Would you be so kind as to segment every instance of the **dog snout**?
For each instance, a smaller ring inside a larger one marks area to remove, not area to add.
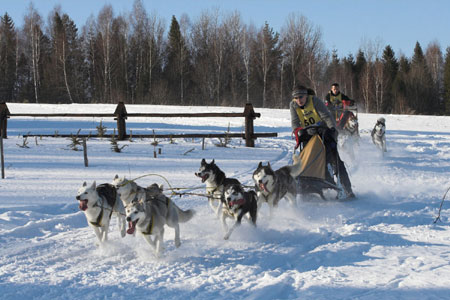
[[[76,196],[76,200],[81,200],[80,197],[81,196]]]
[[[131,217],[127,217],[126,220],[127,222],[131,222]]]

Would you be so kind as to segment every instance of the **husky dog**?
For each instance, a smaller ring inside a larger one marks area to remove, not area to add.
[[[261,161],[253,174],[253,178],[257,192],[258,200],[258,210],[264,202],[268,204],[270,209],[270,217],[273,213],[273,208],[277,206],[279,201],[284,197],[286,197],[292,205],[296,205],[297,186],[296,177],[300,175],[301,169],[301,159],[293,159],[296,163],[293,165],[287,165],[275,171],[271,168],[270,163],[265,166],[264,167]]]
[[[146,198],[142,198],[138,200],[134,200],[126,206],[126,217],[129,227],[127,231],[128,234],[134,234],[135,230],[141,233],[147,242],[152,246],[155,251],[155,255],[158,256],[164,251],[164,224],[175,229],[175,245],[177,248],[181,245],[180,238],[180,232],[179,223],[183,223],[188,221],[194,216],[194,211],[190,209],[185,211],[181,210],[173,201],[162,193],[163,189],[155,183],[147,188]],[[154,234],[154,240],[150,237]]]
[[[253,191],[244,191],[240,184],[233,184],[231,185],[227,185],[224,190],[224,196],[225,206],[222,210],[221,221],[222,219],[222,224],[225,234],[224,239],[227,240],[230,236],[233,230],[241,224],[242,217],[248,213],[250,216],[251,223],[256,227],[257,211],[257,194]],[[233,218],[236,220],[233,226],[229,230],[226,222],[226,218]]]
[[[215,163],[214,158],[211,163],[207,163],[205,159],[202,159],[200,168],[198,173],[195,173],[196,176],[201,178],[202,183],[206,182],[206,191],[209,196],[209,204],[212,209],[217,217],[219,217],[221,208],[222,208],[224,187],[230,184],[240,184],[239,180],[232,178],[227,178],[224,173]]]
[[[377,122],[374,127],[371,133],[373,143],[383,152],[387,152],[386,144],[385,129],[386,131],[385,120],[383,117],[377,118]]]
[[[359,128],[358,119],[356,115],[352,113],[348,116],[347,120],[343,126],[343,128],[342,128],[344,133],[353,136],[358,136],[359,138]]]
[[[84,211],[86,217],[89,225],[93,228],[96,235],[100,243],[107,240],[109,225],[112,213],[116,214],[118,218],[119,228],[123,238],[126,234],[125,211],[122,203],[118,197],[115,187],[109,184],[103,184],[96,186],[95,180],[92,185],[89,187],[85,181],[77,192],[76,198],[79,202],[79,206],[80,210]]]
[[[120,177],[116,174],[111,184],[116,187],[119,197],[125,207],[133,201],[141,199],[147,199],[147,194],[146,196],[147,191],[146,189],[136,184],[134,181],[128,180],[124,177]]]
[[[343,152],[349,155],[350,161],[354,161],[355,157],[355,146],[359,145],[359,139],[360,137],[359,132],[359,128],[358,119],[356,115],[351,112],[349,112],[348,116],[345,121],[345,123],[339,131],[338,145]]]

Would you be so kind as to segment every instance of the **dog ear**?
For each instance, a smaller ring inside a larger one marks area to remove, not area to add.
[[[212,164],[216,163],[215,162],[214,158],[211,163]]]
[[[268,167],[271,168],[270,162],[268,162]]]
[[[206,164],[206,160],[203,158],[201,162],[201,165],[205,165]]]
[[[118,179],[119,178],[117,173],[114,178],[114,179]]]
[[[85,182],[87,181],[83,182],[82,186],[84,187],[87,186],[87,182]]]
[[[159,185],[159,188],[162,193],[164,189],[163,187],[163,184]]]
[[[262,166],[262,162],[260,162],[259,161],[258,168],[261,168]]]
[[[96,187],[96,182],[95,180],[91,186],[94,190]]]

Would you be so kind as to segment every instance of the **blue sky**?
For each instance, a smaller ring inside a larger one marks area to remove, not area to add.
[[[410,58],[417,40],[424,50],[431,41],[438,41],[444,53],[446,48],[450,46],[450,0],[374,0],[370,1],[356,0],[271,0],[228,0],[224,1],[214,0],[144,0],[144,4],[148,12],[155,12],[169,24],[172,14],[179,18],[184,12],[194,21],[204,10],[218,7],[225,14],[236,10],[240,12],[246,24],[252,23],[258,27],[263,25],[266,20],[277,32],[281,29],[290,13],[296,13],[305,15],[313,26],[317,26],[321,29],[325,46],[328,50],[337,49],[339,56],[346,56],[350,53],[355,55],[360,47],[367,41],[380,41],[383,48],[389,43],[398,56],[401,52]],[[49,12],[59,3],[63,12],[68,13],[80,29],[84,25],[86,20],[91,14],[96,16],[102,7],[108,3],[113,6],[115,14],[130,12],[134,1],[130,0],[33,0],[34,5],[46,21]],[[13,19],[17,26],[21,27],[23,18],[31,0],[0,0],[0,14],[7,12]]]

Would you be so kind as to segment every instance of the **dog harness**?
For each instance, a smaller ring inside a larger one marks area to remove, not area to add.
[[[154,223],[153,225],[153,218],[154,220],[153,213],[150,219],[150,221],[147,227],[145,233],[143,230],[142,234],[145,235],[151,235],[152,233]]]
[[[95,222],[90,221],[89,223],[97,227],[102,227],[102,225],[101,220],[102,220],[105,208],[104,207],[104,202],[107,201],[111,208],[109,218],[111,218],[116,199],[116,190],[112,185],[108,184],[102,184],[98,186],[97,186],[96,190],[98,195],[102,202],[101,201],[101,206],[97,205],[98,201],[94,204],[94,208],[96,206],[101,208],[101,210],[97,219]]]
[[[94,226],[98,227],[102,227],[103,226],[101,221],[102,221],[103,216],[104,212],[104,209],[103,204],[104,198],[100,197],[100,198],[102,201],[102,205],[100,206],[101,210],[95,222],[90,221],[89,223]],[[109,218],[111,218],[113,210],[111,208]],[[94,206],[98,206],[97,204],[99,202],[96,202],[96,204]]]
[[[301,106],[295,109],[299,118],[300,124],[301,122],[300,127],[307,127],[307,126],[315,124],[322,120],[314,107],[313,102],[313,97],[314,96],[310,95],[305,105],[302,110]]]

